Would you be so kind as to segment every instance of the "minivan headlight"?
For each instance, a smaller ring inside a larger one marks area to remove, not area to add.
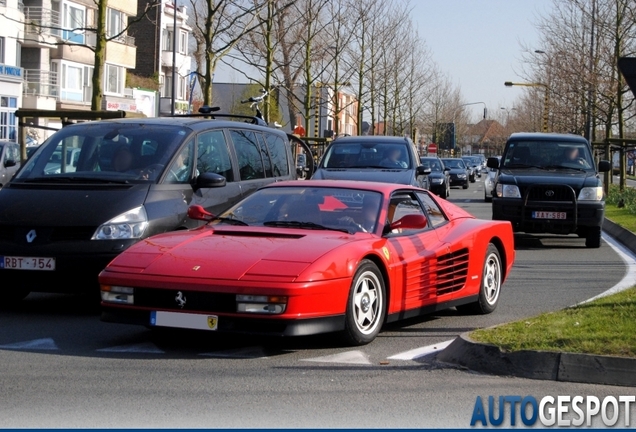
[[[583,187],[579,193],[578,200],[581,201],[602,201],[604,194],[602,186],[595,187]]]
[[[496,186],[496,195],[501,198],[521,198],[519,188],[515,185],[504,184],[498,183]]]
[[[117,216],[98,227],[92,238],[94,240],[111,240],[132,239],[141,238],[148,225],[148,219],[144,206],[140,206]]]

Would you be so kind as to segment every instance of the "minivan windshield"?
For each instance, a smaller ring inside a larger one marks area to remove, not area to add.
[[[27,181],[32,180],[43,181],[78,180],[118,182],[155,182],[189,133],[187,128],[173,125],[143,124],[108,122],[87,122],[79,125],[65,127],[50,137],[44,144],[42,150],[32,157],[16,177],[16,181]]]
[[[518,141],[510,142],[501,165],[502,168],[522,168],[531,167],[545,169],[564,169],[587,170],[594,170],[594,165],[591,153],[588,146],[584,142],[566,141],[549,141],[539,140],[537,141]]]
[[[322,164],[322,168],[373,168],[406,169],[410,167],[412,163],[410,159],[408,148],[406,142],[402,143],[376,142],[353,142],[349,141],[345,143],[333,143],[323,158]]]

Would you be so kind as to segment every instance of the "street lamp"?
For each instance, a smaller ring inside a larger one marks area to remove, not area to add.
[[[543,83],[536,82],[526,83],[515,83],[507,81],[503,84],[507,87],[517,86],[536,87],[544,87],[544,102],[543,125],[543,132],[548,132],[548,125],[549,103],[549,90],[547,85]]]

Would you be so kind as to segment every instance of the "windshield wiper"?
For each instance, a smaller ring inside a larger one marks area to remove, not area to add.
[[[551,166],[547,166],[546,169],[554,169],[571,170],[575,170],[583,172],[587,172],[587,170],[583,168],[575,167],[560,165],[549,165]]]
[[[212,221],[215,221],[226,222],[233,225],[245,226],[249,226],[249,224],[241,220],[228,217],[223,217],[217,216],[212,219]]]
[[[519,163],[514,163],[512,164],[508,164],[503,167],[506,168],[529,168],[546,169],[546,167],[536,165]]]
[[[280,221],[272,220],[263,222],[263,226],[273,227],[277,227],[298,228],[302,229],[323,230],[329,230],[342,232],[349,233],[349,231],[345,229],[338,228],[328,227],[318,224],[312,222],[290,221]]]
[[[23,179],[24,182],[34,182],[57,183],[76,183],[80,182],[99,183],[130,184],[129,180],[124,180],[108,179],[88,177],[68,176],[49,176],[45,177],[41,177],[29,178]]]

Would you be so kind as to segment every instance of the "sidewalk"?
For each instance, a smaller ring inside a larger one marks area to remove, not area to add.
[[[457,365],[471,370],[488,374],[536,379],[623,386],[636,386],[636,359],[630,358],[584,354],[537,351],[502,352],[499,348],[493,345],[479,343],[470,339],[468,333],[464,333],[436,356],[436,360]],[[636,255],[636,235],[606,219],[603,224],[603,231],[620,243]]]

